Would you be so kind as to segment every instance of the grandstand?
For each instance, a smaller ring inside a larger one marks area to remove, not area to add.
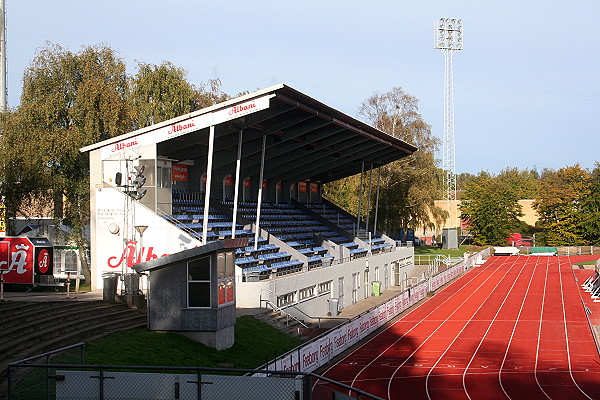
[[[415,147],[325,105],[286,85],[278,85],[89,146],[81,150],[90,154],[92,288],[102,288],[102,274],[110,271],[130,274],[131,265],[218,240],[235,239],[239,245],[236,252],[236,295],[238,306],[247,307],[263,306],[266,300],[277,307],[293,305],[302,312],[331,312],[329,299],[337,299],[342,306],[357,301],[371,294],[371,281],[381,281],[383,288],[400,283],[401,277],[412,264],[412,250],[380,232],[370,231],[354,217],[321,197],[323,184],[409,156]]]

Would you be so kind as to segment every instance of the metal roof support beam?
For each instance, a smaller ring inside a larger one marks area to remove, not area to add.
[[[349,176],[357,174],[360,172],[360,159],[356,157],[345,157],[337,159],[330,157],[330,162],[320,164],[319,168],[312,166],[306,169],[298,170],[297,174],[302,174],[297,178],[300,180],[307,176],[316,181],[329,182]],[[371,157],[365,157],[366,159],[373,160],[377,160],[384,164],[390,161],[396,160],[398,158],[388,154],[384,162],[379,158],[374,157],[381,152],[377,152]],[[339,170],[335,168],[340,168]]]
[[[374,140],[402,151],[406,151],[406,149],[401,147],[385,137],[386,136],[390,136],[382,132],[381,133],[383,136],[375,135],[348,123],[335,118],[322,112],[320,112],[299,102],[277,93],[276,97],[280,100],[296,107],[302,110],[313,114],[345,128],[350,131],[352,131],[370,139]],[[416,147],[407,144],[407,148],[409,145],[413,151],[416,151]]]
[[[258,241],[260,230],[260,218],[262,202],[262,195],[264,175],[264,166],[266,147],[266,141],[267,135],[263,136],[262,147],[261,162],[259,178],[259,183],[257,205],[257,211],[255,229],[255,237],[254,248],[258,250]]]
[[[351,149],[364,146],[364,142],[358,142],[345,150],[346,155],[339,157],[334,157],[328,152],[318,152],[296,155],[293,162],[287,161],[270,163],[267,169],[267,175],[272,174],[282,175],[287,179],[296,179],[301,180],[308,179],[321,180],[315,178],[315,174],[328,169],[333,166],[342,166],[348,163],[350,160],[359,162],[365,159],[370,160],[370,154],[367,150],[371,147],[379,148],[376,146],[370,146],[365,148],[361,148],[362,152]]]
[[[309,142],[303,142],[287,141],[285,142],[272,142],[267,146],[267,150],[273,150],[272,154],[275,154],[270,160],[267,170],[280,168],[278,167],[289,163],[289,160],[303,155],[293,154],[293,152],[313,143]],[[311,137],[311,141],[326,138],[339,132],[341,128],[326,129],[326,131],[313,134],[314,137]],[[249,168],[255,167],[259,164],[255,161],[248,161],[247,157],[245,160],[245,165]],[[288,155],[292,155],[289,158]]]
[[[233,213],[232,230],[232,239],[235,239],[236,235],[237,218],[237,214],[239,194],[239,183],[241,164],[242,149],[243,135],[243,131],[244,130],[240,129],[238,139],[238,149],[236,163],[236,167],[234,185]]]
[[[204,245],[207,244],[208,219],[210,204],[211,181],[212,175],[212,167],[214,144],[215,130],[215,126],[211,124],[209,134],[209,142],[207,166],[206,172],[207,176],[206,180],[205,193],[204,208],[203,223],[202,242]]]
[[[248,168],[257,167],[259,163],[262,145],[257,145],[256,142],[245,146],[245,166]],[[306,142],[298,142],[290,140],[283,142],[276,142],[272,139],[267,146],[267,150],[274,149],[274,153],[279,157],[285,152],[289,151],[287,146],[292,149],[305,146]],[[229,157],[223,156],[225,157],[220,157],[221,161],[215,164],[216,168],[221,168],[230,163]],[[299,136],[308,132],[309,131],[297,131],[293,137]],[[312,125],[317,129],[323,126],[324,124],[320,122],[318,124]],[[260,134],[265,136],[270,135],[263,132]],[[287,134],[284,139],[288,139]],[[324,138],[327,135],[323,135]]]

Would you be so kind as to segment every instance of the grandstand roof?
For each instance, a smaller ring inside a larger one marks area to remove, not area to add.
[[[207,157],[209,125],[215,125],[214,168],[235,167],[239,130],[243,131],[242,174],[249,176],[258,174],[261,160],[262,139],[266,134],[265,179],[298,181],[303,180],[329,182],[361,172],[362,161],[368,170],[371,163],[378,166],[406,157],[416,151],[416,147],[326,105],[284,84],[280,84],[188,114],[138,130],[83,148],[82,152],[103,148],[103,159],[110,158],[113,153],[128,148],[156,143],[158,155],[174,160],[203,160]]]

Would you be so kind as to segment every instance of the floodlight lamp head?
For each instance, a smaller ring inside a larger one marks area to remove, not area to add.
[[[458,19],[440,18],[434,26],[434,48],[442,50],[463,50],[462,20]]]

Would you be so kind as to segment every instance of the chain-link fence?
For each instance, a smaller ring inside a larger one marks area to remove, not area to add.
[[[241,400],[253,399],[276,400],[282,399],[297,400],[326,399],[379,399],[379,398],[354,388],[311,373],[215,368],[140,366],[95,366],[76,364],[58,364],[54,363],[32,364],[32,358],[22,362],[12,363],[9,367],[8,400],[59,399],[63,400],[112,399],[142,399],[147,400],[180,399]]]

